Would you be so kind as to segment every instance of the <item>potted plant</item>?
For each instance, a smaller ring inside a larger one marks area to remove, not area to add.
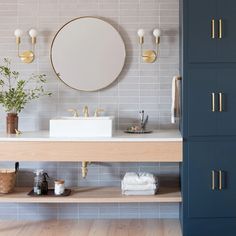
[[[0,103],[4,108],[7,113],[7,123],[6,127],[7,133],[14,134],[18,131],[18,113],[20,113],[27,103],[42,96],[49,96],[52,94],[49,92],[45,92],[44,87],[45,82],[46,83],[46,74],[35,75],[31,75],[28,79],[24,80],[19,78],[20,74],[18,72],[11,70],[11,61],[5,57],[4,61],[4,65],[0,66]]]

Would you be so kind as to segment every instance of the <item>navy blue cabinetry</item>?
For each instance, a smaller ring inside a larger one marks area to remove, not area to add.
[[[235,69],[222,69],[218,71],[218,92],[222,92],[222,112],[218,113],[218,125],[217,127],[218,131],[218,135],[236,135],[236,124],[235,120],[236,114],[236,66],[235,64]],[[234,47],[236,48],[236,44]]]
[[[181,167],[181,184],[183,200],[181,207],[181,223],[184,236],[236,236],[236,230],[236,32],[235,28],[236,22],[236,0],[180,0],[180,26],[181,70],[183,79],[182,88],[182,132],[184,140],[184,155]]]
[[[211,36],[211,20],[216,19],[217,9],[216,0],[189,0],[184,2],[185,6],[189,8],[186,10],[186,14],[184,17],[184,19],[188,18],[188,21],[186,22],[187,34],[188,42],[186,42],[188,47],[188,54],[187,54],[189,61],[194,62],[207,62],[216,60],[217,52],[216,47],[217,49],[217,40],[213,40]]]
[[[235,170],[236,166],[236,138],[233,137],[221,139],[215,138],[202,138],[195,138],[192,140],[184,141],[184,161],[182,165],[181,172],[182,191],[183,197],[183,203],[181,207],[181,219],[183,236],[236,236],[236,230],[236,174]]]
[[[191,157],[189,160],[189,166],[188,183],[188,217],[192,218],[217,217],[236,217],[236,175],[235,169],[236,165],[236,160],[235,156],[236,152],[236,141],[209,141],[205,142],[188,142],[188,153],[187,155]]]
[[[184,111],[188,113],[188,124],[185,126],[189,137],[200,136],[209,136],[236,135],[236,124],[235,120],[236,114],[236,69],[202,68],[196,68],[194,69],[188,69],[187,74],[187,109]]]
[[[236,39],[236,32],[235,28],[236,18],[236,1],[234,0],[218,0],[217,3],[217,15],[218,21],[221,20],[222,34],[222,38],[218,39],[217,50],[218,57],[218,61],[225,62],[236,62],[236,49],[235,45]],[[219,24],[218,27],[218,33],[219,31]]]
[[[187,109],[184,109],[184,111],[188,117],[188,124],[184,123],[184,128],[188,131],[188,136],[216,135],[217,131],[217,113],[212,111],[212,99],[211,97],[213,92],[217,93],[218,89],[216,78],[216,71],[211,69],[190,69],[187,73],[188,79],[186,88],[187,96]],[[184,122],[187,120],[184,118]],[[217,104],[214,105],[217,106]]]
[[[235,0],[186,0],[186,8],[187,6],[186,16],[188,20],[186,23],[187,34],[186,35],[188,38],[188,60],[193,63],[200,62],[236,62],[236,51],[235,47],[236,35],[235,27],[236,17],[236,5]]]

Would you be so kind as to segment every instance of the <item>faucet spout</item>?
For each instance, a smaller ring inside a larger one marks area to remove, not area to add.
[[[99,117],[100,113],[105,111],[103,110],[105,109],[101,109],[97,108],[94,113],[94,117]]]
[[[84,117],[89,117],[88,106],[85,106],[83,110]]]

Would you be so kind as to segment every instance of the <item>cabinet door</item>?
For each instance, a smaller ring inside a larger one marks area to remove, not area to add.
[[[188,126],[188,136],[204,136],[217,135],[217,123],[218,125],[217,116],[217,111],[213,112],[212,109],[213,108],[212,93],[215,93],[217,90],[217,74],[216,70],[212,69],[190,69],[188,75],[187,82],[188,84],[187,89],[188,93],[187,100],[187,114],[184,114],[185,118],[187,116],[188,121],[184,124]],[[218,106],[216,96],[215,99],[215,111]],[[217,94],[214,95],[217,96]]]
[[[235,156],[236,150],[236,141],[224,142],[193,142],[189,143],[188,160],[189,158],[188,194],[188,213],[189,217],[195,218],[214,217],[212,218],[223,217],[236,217],[236,188],[235,190],[236,182],[236,175],[235,171],[236,167],[236,160]]]
[[[187,11],[187,30],[188,34],[187,36],[188,40],[187,45],[188,43],[188,58],[190,62],[208,62],[217,61],[217,31],[217,26],[216,28],[217,20],[217,0],[188,0]],[[215,39],[212,38],[212,19],[215,19]]]
[[[236,69],[223,69],[218,71],[218,91],[222,93],[222,112],[218,112],[218,125],[217,129],[219,135],[236,135]]]
[[[218,0],[218,19],[222,19],[222,30],[222,38],[218,40],[217,49],[218,51],[217,56],[219,61],[224,62],[236,62],[236,43],[235,45],[236,39],[236,32],[235,28],[236,16],[236,1],[234,0]],[[219,24],[218,21],[217,24]]]

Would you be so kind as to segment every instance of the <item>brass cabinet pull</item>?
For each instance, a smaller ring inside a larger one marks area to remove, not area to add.
[[[214,39],[215,39],[215,21],[213,18],[211,21],[211,38]]]
[[[221,93],[219,93],[219,112],[222,112],[223,110],[223,94]]]
[[[218,34],[219,39],[222,39],[223,36],[222,35],[223,28],[222,23],[222,19],[219,19],[219,36]]]
[[[215,93],[213,93],[211,94],[212,98],[212,112],[215,112]]]
[[[213,169],[211,173],[212,175],[212,190],[215,190],[215,172]]]
[[[219,190],[222,190],[222,172],[223,171],[219,170]]]

